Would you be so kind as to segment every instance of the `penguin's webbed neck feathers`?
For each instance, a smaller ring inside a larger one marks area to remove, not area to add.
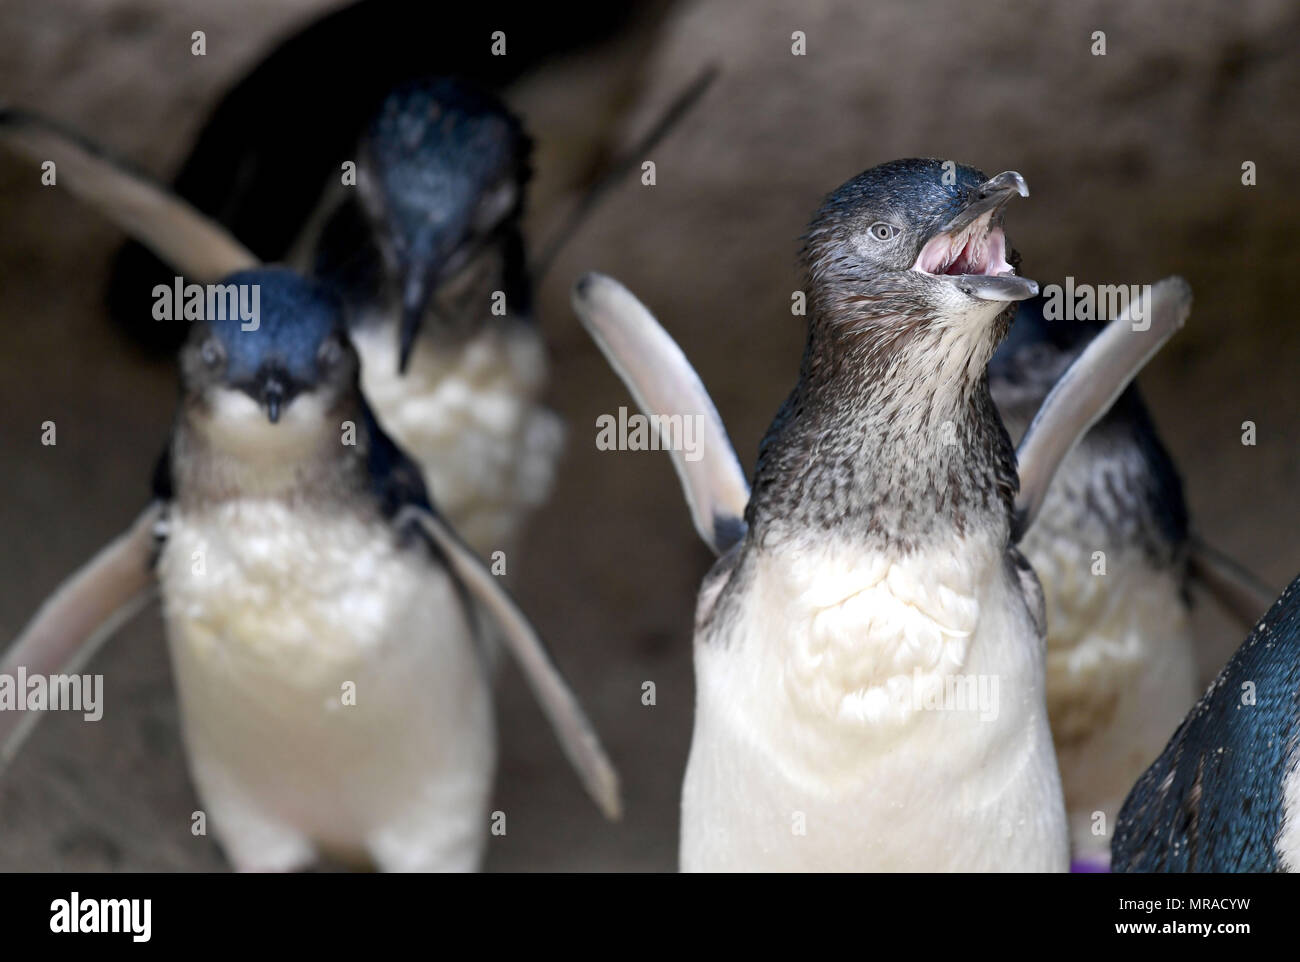
[[[866,370],[818,353],[817,337],[810,337],[802,378],[779,412],[761,445],[746,521],[761,536],[787,525],[839,530],[891,547],[908,548],[976,525],[1008,525],[1017,487],[1015,452],[993,404],[983,372],[961,388],[933,377],[922,380],[897,377],[897,361]]]

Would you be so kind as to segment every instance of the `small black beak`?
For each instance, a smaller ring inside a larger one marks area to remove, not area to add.
[[[1014,196],[1029,197],[1029,192],[1025,179],[1016,171],[1005,171],[983,183],[971,194],[965,206],[939,229],[942,233],[954,233],[964,229],[977,219],[990,211],[996,211],[1002,207]]]
[[[264,389],[263,400],[269,421],[273,424],[278,423],[281,410],[284,399],[283,390],[278,383],[272,383]]]
[[[293,396],[288,378],[276,369],[268,369],[259,373],[256,388],[256,396],[265,410],[269,421],[273,424],[277,423],[284,408]]]
[[[433,284],[430,274],[416,266],[407,276],[403,292],[402,311],[399,330],[399,373],[405,374],[407,370],[416,339],[419,334]]]
[[[428,233],[416,238],[399,258],[402,282],[399,333],[399,373],[405,374],[433,294],[450,277],[459,271],[492,240],[491,236],[475,237],[468,233],[468,225],[463,217],[455,217]]]

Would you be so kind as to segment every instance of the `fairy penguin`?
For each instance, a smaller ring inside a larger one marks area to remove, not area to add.
[[[417,460],[438,503],[462,536],[482,554],[511,547],[525,517],[549,496],[563,439],[562,422],[541,400],[549,374],[544,340],[533,318],[531,285],[520,226],[529,172],[530,141],[517,118],[495,97],[459,79],[433,78],[403,85],[386,96],[363,132],[356,153],[357,185],[317,231],[304,231],[302,267],[339,290],[350,308],[350,334],[360,356],[362,387],[382,426]]]
[[[1064,870],[1069,863],[1066,818],[1044,697],[1043,601],[1035,575],[1011,542],[1012,510],[1018,483],[1015,452],[990,395],[986,365],[1009,326],[1013,303],[1035,295],[1038,285],[1019,276],[1002,225],[1005,202],[1028,191],[1019,173],[984,174],[947,161],[894,161],[860,173],[829,196],[811,223],[802,253],[809,313],[807,340],[797,383],[761,444],[743,536],[712,568],[700,589],[695,633],[696,716],[682,799],[682,870]]]
[[[155,492],[169,506],[157,569],[189,763],[204,809],[229,859],[239,869],[289,870],[309,864],[320,854],[389,869],[473,869],[481,858],[496,753],[491,688],[468,600],[439,557],[415,532],[396,530],[392,518],[405,503],[428,506],[418,471],[376,426],[356,386],[358,361],[343,332],[341,310],[327,290],[284,269],[234,274],[226,284],[256,286],[260,304],[257,330],[245,330],[238,319],[197,324],[181,355],[183,399]]]

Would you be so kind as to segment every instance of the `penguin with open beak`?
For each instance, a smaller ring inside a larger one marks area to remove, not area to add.
[[[1006,203],[1028,189],[1015,171],[991,177],[937,160],[905,160],[870,169],[831,194],[812,222],[803,251],[810,328],[798,382],[761,445],[751,491],[708,394],[681,352],[645,308],[616,281],[590,274],[575,286],[574,308],[646,413],[699,417],[706,436],[694,459],[672,452],[698,532],[720,557],[699,591],[695,631],[696,719],[682,798],[681,866],[688,870],[1063,870],[1069,865],[1066,817],[1045,705],[1043,608],[1037,579],[1014,545],[1014,535],[1033,521],[1057,464],[1186,315],[1186,285],[1174,280],[1156,286],[1144,332],[1122,318],[1086,351],[1049,395],[1018,452],[1012,446],[987,390],[987,363],[1009,327],[1014,304],[1037,293],[1037,284],[1020,276],[1002,225]]]

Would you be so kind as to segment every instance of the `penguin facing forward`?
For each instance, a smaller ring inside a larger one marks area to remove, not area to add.
[[[346,336],[341,305],[330,290],[285,268],[231,274],[222,285],[256,307],[248,319],[233,313],[196,322],[180,357],[182,397],[172,435],[156,477],[154,501],[129,532],[71,578],[45,603],[0,662],[6,674],[60,672],[83,658],[156,587],[160,591],[190,769],[203,808],[226,855],[238,870],[293,870],[325,857],[391,871],[476,869],[490,828],[487,809],[496,760],[489,658],[480,621],[490,621],[516,657],[590,793],[611,819],[619,813],[617,777],[584,714],[525,619],[474,554],[432,509],[416,466],[384,434],[359,391],[357,356]],[[0,718],[0,762],[12,757],[31,720],[5,713]]]
[[[1069,836],[1044,699],[1042,601],[1036,579],[1012,541],[1032,520],[1056,464],[1185,316],[1185,284],[1159,285],[1155,316],[1147,332],[1108,331],[1057,385],[1017,455],[989,397],[986,365],[1009,324],[1011,304],[1037,293],[1035,282],[1019,277],[1002,226],[1003,206],[1028,190],[1014,171],[988,179],[977,171],[932,160],[906,160],[871,169],[832,193],[812,223],[804,247],[810,330],[797,384],[762,443],[751,493],[708,394],[670,337],[624,287],[592,274],[574,288],[575,309],[645,412],[700,417],[706,434],[700,458],[673,455],[698,532],[721,557],[701,586],[695,629],[696,719],[682,797],[681,867],[685,870],[1065,870]],[[1017,498],[1017,457],[1025,483]]]

